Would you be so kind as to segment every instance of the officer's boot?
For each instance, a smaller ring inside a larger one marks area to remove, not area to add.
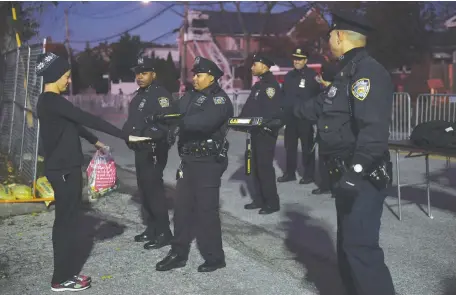
[[[226,267],[226,263],[225,260],[222,260],[218,261],[206,261],[201,265],[197,268],[198,272],[212,272],[218,269]]]
[[[171,240],[173,236],[172,235],[171,231],[168,228],[168,231],[164,233],[157,235],[155,239],[148,242],[144,245],[144,249],[150,250],[151,249],[158,249],[168,245],[170,245]]]
[[[277,178],[277,182],[285,182],[294,181],[296,180],[296,176],[294,172],[293,174],[291,173],[286,173],[282,176]]]
[[[142,233],[140,234],[135,236],[134,239],[135,242],[142,242],[151,241],[155,239],[155,232],[152,230],[147,229]]]
[[[168,271],[176,268],[180,268],[185,266],[187,262],[188,258],[178,254],[177,252],[172,249],[171,249],[165,258],[156,264],[156,270],[159,271]]]

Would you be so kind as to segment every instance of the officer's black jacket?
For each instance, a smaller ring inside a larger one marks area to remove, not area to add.
[[[201,141],[209,139],[216,141],[222,141],[224,137],[227,126],[228,119],[234,115],[232,102],[226,93],[222,89],[216,82],[203,90],[199,91],[194,90],[186,92],[184,96],[179,101],[178,106],[178,112],[185,115],[181,121],[179,135],[179,146],[189,142]]]
[[[320,150],[321,154],[335,155],[339,154],[346,155],[348,151],[352,155],[351,164],[360,164],[364,167],[368,167],[376,160],[381,158],[388,149],[389,127],[392,109],[393,87],[390,75],[385,68],[369,55],[364,48],[357,48],[346,53],[341,59],[339,73],[335,76],[334,81],[325,91],[315,98],[306,102],[296,104],[294,110],[295,116],[317,121],[317,126],[320,137]]]
[[[145,118],[150,115],[167,114],[172,113],[176,110],[173,107],[171,94],[163,87],[154,81],[148,88],[139,88],[129,105],[128,117],[123,127],[123,131],[131,135],[151,137],[155,142],[160,141],[166,138],[169,130],[169,126],[159,123],[155,123],[152,125],[146,123]]]
[[[282,87],[284,98],[282,104],[286,111],[288,110],[291,112],[293,106],[297,100],[307,100],[312,98],[316,96],[321,91],[320,84],[316,81],[317,73],[313,70],[306,66],[300,70],[295,69],[289,72],[285,75],[284,80]]]
[[[277,118],[281,116],[281,105],[283,98],[283,94],[277,81],[272,73],[268,71],[261,76],[259,81],[253,85],[249,96],[243,108],[239,117],[262,117],[266,120]]]

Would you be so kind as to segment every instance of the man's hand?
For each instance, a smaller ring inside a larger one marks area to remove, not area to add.
[[[99,141],[98,140],[95,144],[95,147],[98,149],[105,149],[106,147],[107,146],[103,143]]]

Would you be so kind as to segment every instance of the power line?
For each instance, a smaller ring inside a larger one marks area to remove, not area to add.
[[[167,36],[175,33],[179,31],[180,30],[180,26],[179,28],[176,28],[172,30],[157,37],[150,41],[148,42],[154,42]]]
[[[71,43],[88,43],[101,42],[109,40],[114,38],[119,37],[146,24],[158,17],[168,10],[175,5],[171,4],[152,16],[146,19],[140,23],[136,25],[131,28],[119,33],[103,38],[96,39],[92,40],[82,41],[71,41]]]
[[[144,7],[140,6],[137,6],[139,7],[136,7],[127,11],[121,12],[116,14],[105,16],[98,16],[100,17],[94,16],[86,15],[73,12],[72,14],[80,17],[94,19],[107,19],[111,18],[125,15],[136,11]]]

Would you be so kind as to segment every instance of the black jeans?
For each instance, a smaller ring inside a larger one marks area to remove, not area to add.
[[[78,220],[81,214],[82,194],[82,171],[80,166],[64,170],[49,170],[45,173],[54,191],[55,205],[55,218],[52,232],[52,236],[54,255],[54,270],[52,280],[52,284],[56,284],[61,283],[71,278],[79,272],[76,268],[76,264],[74,260],[76,256],[74,251],[77,251],[78,238],[76,234],[78,227]]]

